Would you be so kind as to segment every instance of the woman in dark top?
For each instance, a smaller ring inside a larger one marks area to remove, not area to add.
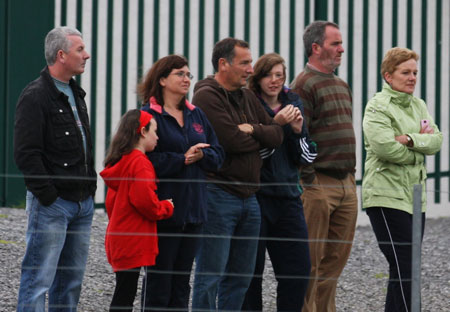
[[[203,112],[185,99],[192,78],[187,61],[183,56],[169,55],[158,60],[151,68],[137,89],[144,105],[141,109],[152,114],[158,123],[157,134],[159,138],[157,147],[148,156],[154,166],[157,176],[161,180],[158,184],[158,195],[160,199],[173,198],[175,212],[171,218],[158,222],[159,253],[154,267],[149,267],[143,285],[143,307],[155,310],[187,311],[190,291],[189,279],[194,257],[199,243],[202,224],[207,220],[206,185],[205,181],[207,171],[217,171],[221,165],[224,157],[223,149],[219,144],[213,129]]]
[[[283,58],[274,52],[263,56],[255,63],[253,76],[249,79],[249,88],[254,91],[263,106],[270,116],[283,127],[284,135],[284,140],[281,146],[274,150],[261,150],[261,157],[265,160],[261,171],[261,189],[257,192],[257,197],[261,210],[262,219],[259,244],[254,277],[246,295],[243,310],[262,311],[261,290],[266,248],[270,257],[278,283],[277,292],[277,311],[301,311],[308,284],[308,279],[310,271],[310,264],[307,229],[301,199],[301,189],[299,183],[299,166],[312,163],[317,154],[315,144],[310,141],[306,127],[303,122],[303,107],[298,95],[292,92],[284,85],[286,78],[286,69]],[[270,182],[272,185],[263,185]]]

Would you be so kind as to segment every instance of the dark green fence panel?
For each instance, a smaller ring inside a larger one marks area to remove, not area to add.
[[[1,72],[2,100],[7,105],[2,105],[2,129],[1,136],[3,141],[2,170],[2,189],[0,193],[0,204],[7,206],[25,206],[25,187],[20,173],[14,164],[13,155],[13,134],[15,107],[18,97],[25,86],[31,81],[37,78],[41,70],[45,65],[44,51],[43,47],[45,35],[54,26],[54,0],[35,1],[31,0],[7,0],[2,2],[2,39],[2,68]]]
[[[357,177],[360,183],[362,177],[364,154],[361,126],[364,105],[382,85],[383,81],[378,72],[384,54],[391,46],[403,46],[415,49],[420,55],[419,67],[420,73],[419,83],[416,94],[425,100],[444,134],[445,140],[445,154],[440,153],[435,158],[428,158],[430,177],[435,189],[446,188],[443,183],[449,178],[449,112],[445,106],[449,101],[449,66],[440,66],[441,62],[449,64],[449,36],[450,3],[446,0],[213,0],[69,0],[39,1],[17,1],[10,0],[1,2],[0,43],[2,50],[10,53],[8,43],[11,39],[7,30],[12,15],[20,10],[22,22],[25,8],[38,12],[45,11],[26,33],[39,32],[44,18],[52,22],[51,12],[56,6],[58,12],[54,12],[55,25],[69,24],[82,30],[92,57],[85,74],[76,78],[88,92],[91,122],[95,143],[96,165],[99,171],[109,138],[117,123],[120,113],[139,105],[135,92],[134,86],[155,60],[170,53],[184,54],[190,61],[190,69],[195,78],[191,85],[213,72],[210,61],[212,49],[215,42],[227,36],[237,36],[249,42],[255,60],[263,53],[278,51],[286,60],[289,83],[302,69],[306,61],[303,50],[302,35],[304,28],[315,19],[330,20],[339,23],[343,36],[346,56],[337,72],[352,87],[354,98],[354,124],[358,141],[358,160]],[[7,83],[11,83],[11,73],[6,66],[13,66],[2,58],[0,66],[1,98],[9,104],[0,111],[5,121],[0,133],[0,142],[6,148],[0,157],[0,167],[5,174],[11,167],[11,119],[16,99],[12,100],[14,89],[16,98],[22,87],[39,72],[30,68],[21,71],[29,76],[8,89]],[[0,182],[0,198],[6,198],[7,189],[16,187],[12,184],[8,185],[3,178]],[[36,55],[43,63],[42,42],[36,39],[34,45],[39,51]],[[103,200],[104,188],[100,180],[96,203],[101,204]],[[440,193],[435,192],[434,202],[441,202]],[[16,25],[16,31],[27,28],[22,25]],[[14,50],[16,62],[21,53]],[[111,33],[121,28],[120,36]]]
[[[0,1],[0,49],[1,53],[0,60],[0,103],[7,103],[6,90],[7,90],[6,75],[7,64],[6,53],[7,35],[8,13],[7,15],[8,2],[4,1]],[[6,166],[6,132],[6,115],[7,105],[0,105],[0,145],[2,148],[2,152],[0,152],[0,206],[5,206],[6,200],[6,182],[5,178]]]

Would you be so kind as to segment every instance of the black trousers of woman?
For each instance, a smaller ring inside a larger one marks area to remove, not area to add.
[[[257,198],[261,208],[262,214],[260,232],[260,238],[270,238],[259,240],[254,276],[248,290],[242,307],[242,311],[262,311],[262,277],[265,265],[266,248],[269,254],[277,281],[277,311],[301,311],[308,285],[311,267],[309,251],[307,227],[300,198],[275,198],[257,194]]]
[[[184,226],[162,226],[158,225],[158,243],[159,253],[157,257],[155,266],[149,267],[143,281],[142,302],[146,304],[142,306],[144,311],[188,311],[189,298],[190,292],[190,274],[195,256],[199,246],[202,225],[198,224],[187,224]]]
[[[385,307],[385,312],[402,312],[411,310],[411,294],[412,250],[412,215],[406,212],[397,209],[380,207],[373,207],[365,209],[368,215],[377,239],[379,247],[389,263],[389,279]],[[423,237],[425,222],[425,213],[422,213],[422,223],[421,236]]]
[[[133,305],[135,298],[137,290],[137,285],[139,277],[140,271],[140,267],[122,271],[116,272],[116,285],[112,301],[110,307],[110,311],[133,312]]]

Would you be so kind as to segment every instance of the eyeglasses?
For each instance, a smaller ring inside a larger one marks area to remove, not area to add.
[[[175,75],[179,77],[180,78],[182,78],[186,77],[191,80],[195,77],[189,72],[185,72],[181,71],[180,72],[176,72],[172,74]]]
[[[276,73],[272,74],[270,73],[268,73],[263,77],[270,78],[277,81],[279,80],[283,80],[285,77],[284,75],[280,73]]]

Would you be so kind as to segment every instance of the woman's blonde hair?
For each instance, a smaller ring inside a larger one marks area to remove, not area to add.
[[[402,63],[411,59],[418,61],[419,57],[417,53],[411,50],[406,48],[395,47],[388,50],[385,55],[382,62],[381,66],[381,70],[380,72],[383,79],[385,79],[385,73],[391,74],[395,71],[397,66]]]

